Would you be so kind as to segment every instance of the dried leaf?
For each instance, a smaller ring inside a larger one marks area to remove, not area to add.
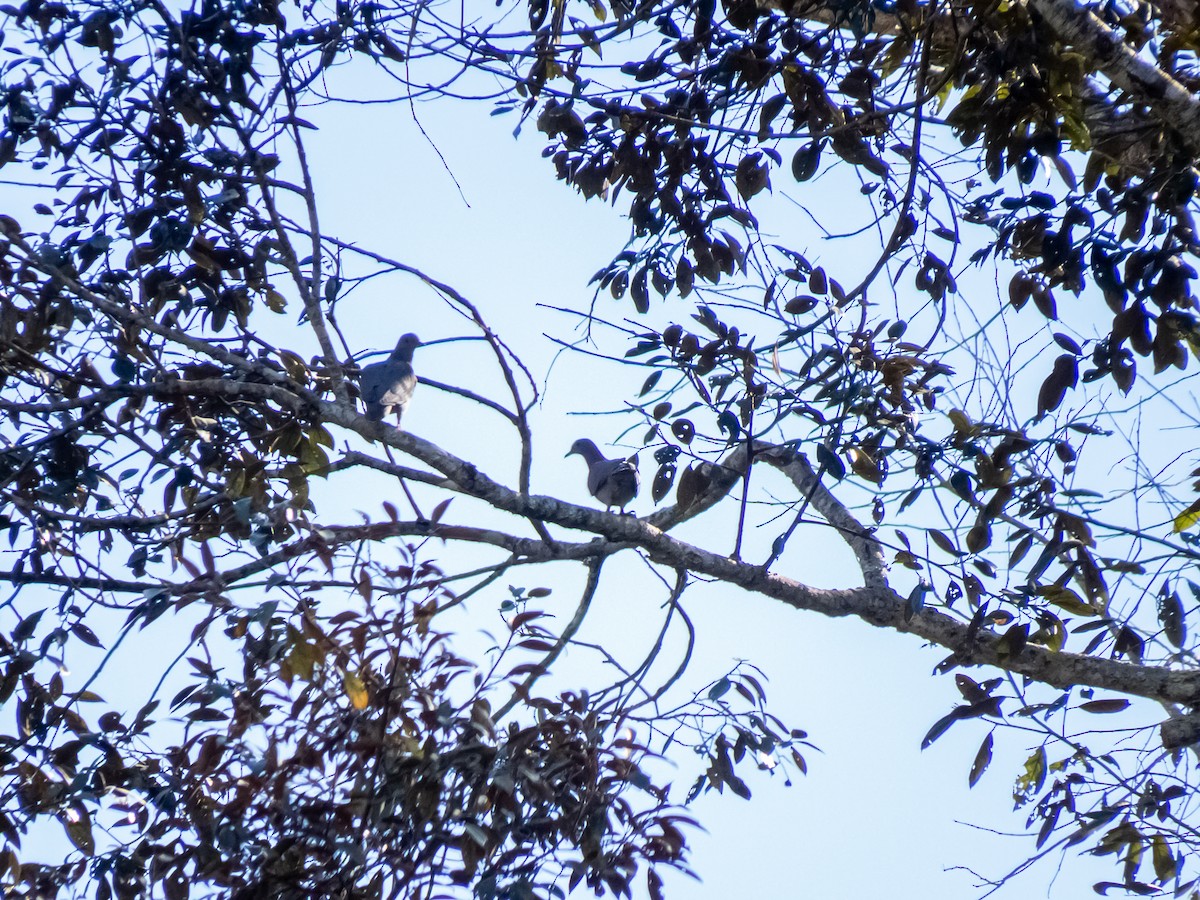
[[[347,671],[343,677],[343,688],[353,707],[357,710],[364,710],[370,701],[368,691],[363,681],[357,674]]]

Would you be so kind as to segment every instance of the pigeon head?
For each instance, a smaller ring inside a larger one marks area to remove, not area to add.
[[[406,333],[399,340],[393,352],[389,360],[396,361],[411,362],[415,349],[421,345],[420,338],[414,333]]]
[[[602,457],[595,443],[589,439],[581,438],[575,441],[572,445],[566,456],[575,455],[581,455],[586,461],[591,462]]]

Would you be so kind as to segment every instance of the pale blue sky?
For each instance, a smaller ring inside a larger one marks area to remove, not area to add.
[[[782,778],[752,777],[753,802],[708,793],[694,807],[707,833],[691,835],[693,867],[702,881],[667,880],[675,900],[736,896],[950,900],[978,896],[977,879],[955,865],[997,878],[1033,852],[1032,840],[990,833],[1023,831],[1025,812],[1010,813],[1012,782],[1037,739],[1000,729],[993,766],[973,792],[966,789],[968,768],[989,726],[980,721],[959,723],[924,753],[919,748],[924,733],[959,699],[950,678],[930,676],[945,652],[853,620],[828,620],[720,585],[692,588],[686,599],[700,634],[688,685],[695,690],[744,658],[766,671],[773,709],[785,722],[806,729],[823,753],[808,752],[809,774],[785,788]],[[483,105],[438,103],[419,106],[422,121],[461,188],[462,194],[402,105],[308,110],[320,130],[307,134],[325,233],[380,251],[448,282],[472,300],[545,385],[544,404],[535,412],[535,490],[586,504],[582,462],[561,457],[575,437],[588,436],[604,447],[627,427],[621,417],[569,415],[610,410],[633,398],[647,371],[564,355],[542,334],[571,335],[571,319],[537,307],[538,303],[585,308],[592,298],[586,281],[626,242],[628,227],[611,205],[583,200],[556,182],[531,122],[520,140],[512,139],[513,116],[492,119]],[[416,331],[427,340],[470,333],[464,322],[414,279],[392,277],[367,283],[339,305],[340,323],[357,350],[387,350],[401,332]],[[506,484],[515,484],[516,441],[487,412],[424,389],[404,418],[406,429],[473,461]],[[661,597],[638,564],[611,565],[583,637],[630,654],[652,639]],[[878,248],[869,235],[860,242],[820,242],[803,214],[780,198],[762,203],[764,221],[847,281]],[[858,583],[848,552],[816,527],[799,533],[778,566],[789,575],[825,587]],[[417,352],[418,373],[503,399],[484,345],[444,344]],[[1110,861],[1079,860],[1073,853],[1051,889],[1057,853],[995,896],[1090,897],[1090,883],[1115,876]],[[350,521],[357,509],[374,516],[395,487],[382,477],[341,475],[332,488],[313,485],[320,516],[331,523]],[[733,544],[733,521],[727,509],[715,509],[679,532],[716,550]],[[570,614],[580,573],[565,568],[523,575],[528,585],[553,582],[558,613]],[[495,628],[503,588],[478,596],[460,616],[463,630]],[[272,337],[298,349],[312,347],[292,304],[286,314],[268,323]],[[991,272],[963,284],[977,310],[999,307]],[[839,192],[855,189],[831,177],[816,187],[822,217],[842,207]],[[145,674],[125,668],[106,675],[107,693],[145,684]],[[673,300],[652,310],[650,326],[687,318],[688,306]],[[696,758],[677,759],[679,798],[699,771]],[[765,557],[773,531],[752,534],[747,557]],[[601,315],[632,316],[632,306],[600,297]],[[559,676],[595,675],[590,664],[568,659]],[[640,515],[652,510],[648,489],[634,507]],[[765,473],[760,478],[784,496],[789,488]],[[603,348],[620,355],[625,346],[614,340]],[[169,645],[166,623],[156,630]],[[457,499],[451,517],[468,504]]]
[[[974,790],[967,791],[967,771],[988,726],[981,722],[960,723],[924,753],[918,748],[927,729],[959,700],[951,679],[930,676],[945,652],[853,620],[825,620],[725,586],[692,588],[686,596],[700,636],[691,676],[693,689],[720,675],[738,658],[751,660],[767,672],[773,708],[787,723],[807,729],[823,753],[807,753],[811,773],[785,788],[782,778],[752,777],[753,802],[708,793],[694,807],[708,833],[693,835],[693,865],[702,882],[670,878],[671,896],[687,900],[729,896],[851,898],[871,896],[956,900],[979,895],[978,880],[955,865],[999,877],[1034,851],[1032,841],[987,832],[1022,832],[1026,813],[1010,813],[1012,784],[1035,739],[999,730],[993,766]],[[537,303],[583,308],[592,300],[587,280],[622,247],[629,229],[611,205],[584,200],[553,180],[552,165],[539,157],[540,137],[528,123],[520,141],[510,134],[515,117],[492,118],[467,104],[426,104],[419,108],[422,123],[449,165],[467,203],[402,108],[323,110],[337,120],[312,138],[326,230],[364,242],[449,282],[477,304],[540,378],[557,350],[541,333],[569,336],[570,319],[534,308]],[[535,490],[587,503],[580,460],[559,458],[575,437],[588,435],[603,446],[627,427],[618,417],[571,417],[569,413],[614,409],[635,396],[646,371],[569,356],[557,360],[536,418]],[[343,310],[343,326],[380,350],[398,333],[412,328],[430,339],[463,332],[426,290],[411,280],[368,288],[351,306],[363,317],[361,327]],[[514,483],[513,447],[505,460],[485,438],[483,413],[447,422],[441,397],[421,393],[405,418],[407,429],[483,463],[488,472]],[[616,648],[628,643],[649,602],[656,610],[662,596],[643,597],[609,573],[583,637]],[[847,551],[812,528],[795,539],[780,566],[790,575],[825,587],[858,583]],[[775,202],[773,220],[818,261],[848,281],[878,245],[817,241],[804,216],[787,202]],[[437,379],[485,391],[493,376],[462,365],[463,355],[486,360],[483,346],[449,345],[418,353],[417,369]],[[1071,853],[1053,897],[1087,896],[1093,881],[1113,877],[1110,862],[1080,861]],[[680,533],[718,549],[734,537],[729,510],[714,510]],[[1059,860],[1056,854],[996,897],[1042,896]],[[651,322],[687,321],[687,306],[673,299],[651,311]],[[680,796],[700,769],[687,755],[678,761]],[[633,316],[632,307],[600,296],[600,315]],[[819,199],[819,216],[839,206],[836,180]],[[996,308],[995,289],[984,271],[982,306]],[[635,508],[643,515],[653,508],[645,489]],[[773,532],[753,538],[764,558]],[[575,596],[564,589],[558,602],[572,610]],[[380,315],[396,323],[380,335]],[[625,346],[615,341],[604,348],[619,355]],[[482,602],[469,615],[491,615]]]

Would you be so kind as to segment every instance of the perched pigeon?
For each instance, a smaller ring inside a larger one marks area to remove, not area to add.
[[[411,363],[414,351],[421,343],[416,334],[408,333],[403,335],[386,361],[372,364],[363,368],[359,379],[362,397],[368,419],[379,421],[392,412],[396,413],[398,427],[403,413],[408,405],[417,382]]]
[[[587,487],[592,496],[606,505],[608,511],[614,506],[620,507],[623,515],[626,507],[636,496],[640,485],[640,474],[633,460],[604,458],[592,440],[580,439],[575,441],[567,455],[580,454],[588,464]]]

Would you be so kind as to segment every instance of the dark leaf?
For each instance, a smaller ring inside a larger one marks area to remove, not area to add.
[[[962,555],[960,551],[955,547],[953,543],[944,533],[937,529],[930,529],[928,532],[929,536],[935,545],[944,552],[953,557],[957,557]]]
[[[1077,356],[1082,355],[1082,348],[1072,339],[1064,334],[1056,332],[1052,335],[1056,343],[1065,350]]]
[[[679,418],[672,423],[671,430],[676,439],[686,445],[691,443],[695,435],[695,427],[691,420],[684,418]]]
[[[640,391],[638,396],[644,396],[654,388],[660,379],[662,374],[661,370],[652,373],[645,381]]]
[[[655,476],[652,487],[652,497],[655,503],[659,502],[666,496],[674,482],[676,473],[676,467],[674,463],[668,463],[660,466]]]
[[[43,608],[32,613],[28,616],[22,619],[11,632],[11,638],[14,643],[21,643],[29,639],[34,633],[41,618],[46,610]]]
[[[973,554],[978,553],[985,549],[990,545],[992,538],[990,525],[986,522],[979,522],[969,530],[965,541],[966,547],[968,552]]]
[[[846,469],[842,460],[823,443],[818,443],[816,447],[816,456],[821,468],[839,481],[843,479],[846,473]]]
[[[795,179],[799,182],[807,181],[815,174],[819,166],[821,150],[821,142],[813,141],[799,148],[794,155],[792,161],[792,173]]]
[[[1067,390],[1075,386],[1078,380],[1078,362],[1076,357],[1064,354],[1057,358],[1052,370],[1043,383],[1038,393],[1037,413],[1039,417],[1057,409],[1064,400]]]
[[[1187,630],[1182,601],[1177,591],[1169,591],[1165,582],[1160,594],[1158,610],[1159,620],[1162,626],[1166,637],[1176,647],[1182,649],[1186,640]]]
[[[799,295],[786,302],[784,309],[788,314],[797,315],[803,314],[809,312],[817,306],[819,302],[815,297],[808,295]]]
[[[1019,623],[1013,625],[1000,637],[995,646],[997,656],[1003,661],[1009,660],[1019,655],[1026,645],[1028,638],[1029,626],[1025,623]]]
[[[924,608],[925,598],[930,590],[930,585],[922,579],[910,592],[907,598],[905,610],[905,620],[909,621]]]
[[[448,508],[453,498],[447,498],[439,503],[433,510],[430,520],[431,524],[437,524],[441,519]]]
[[[710,701],[715,701],[727,693],[731,686],[730,678],[724,677],[715,683],[708,692],[707,696]]]
[[[744,199],[749,199],[770,186],[769,173],[769,166],[761,157],[761,153],[755,152],[743,158],[738,165],[735,174],[735,183],[740,196]]]
[[[938,720],[929,730],[921,742],[921,748],[922,750],[927,748],[948,730],[951,725],[962,717],[959,711],[960,707]]]
[[[644,267],[637,272],[632,280],[630,288],[630,294],[637,312],[645,315],[649,309],[648,276],[648,269]]]
[[[1090,713],[1105,714],[1119,712],[1129,707],[1130,701],[1126,699],[1105,699],[1085,702],[1079,705],[1079,709]]]
[[[727,434],[727,442],[730,446],[739,439],[742,430],[741,425],[736,415],[727,409],[718,416],[717,423],[718,428],[721,433]]]
[[[703,491],[707,486],[707,480],[698,468],[688,465],[678,478],[676,496],[676,503],[682,509],[687,509]]]
[[[1144,650],[1144,641],[1129,626],[1122,626],[1118,631],[1113,647],[1115,653],[1119,656],[1129,656],[1134,662],[1141,663]]]
[[[969,777],[969,787],[973,788],[986,770],[992,759],[993,736],[990,731],[981,744],[971,766]]]

